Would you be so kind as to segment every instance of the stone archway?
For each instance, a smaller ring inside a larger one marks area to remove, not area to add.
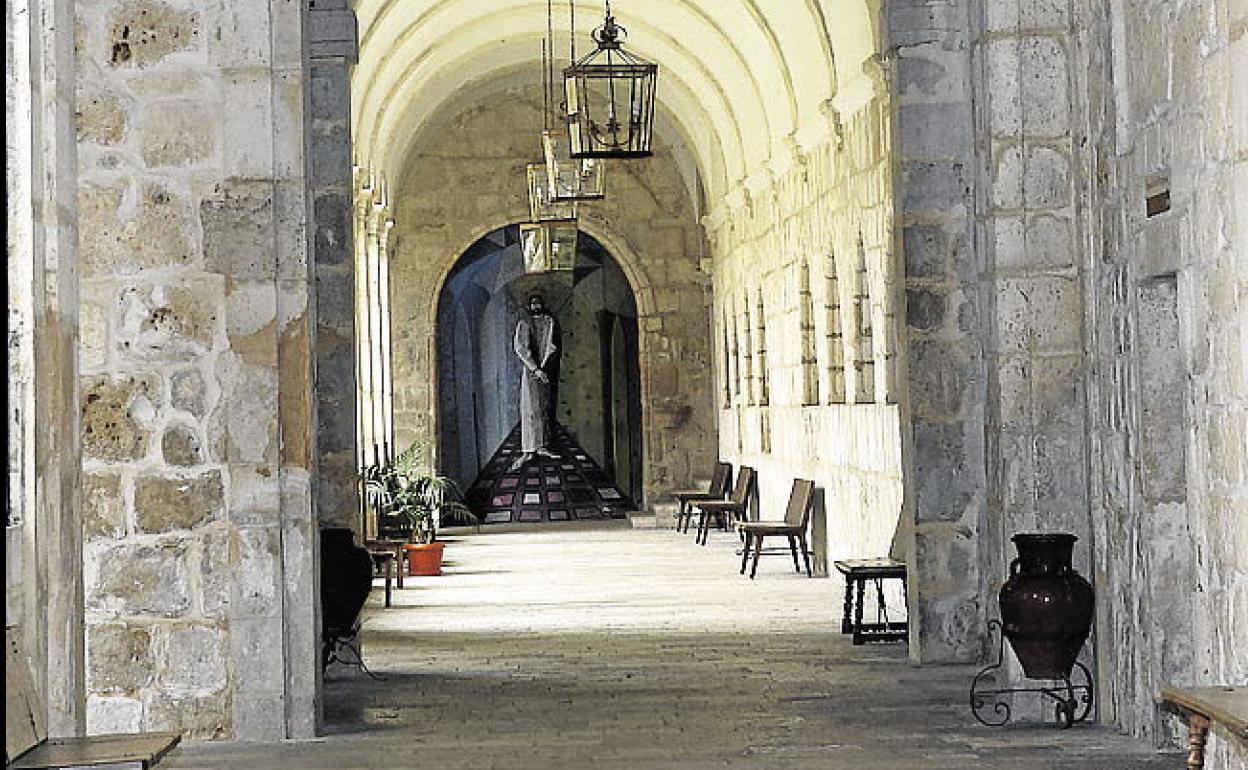
[[[436,360],[437,455],[441,471],[469,492],[469,502],[485,521],[549,521],[622,516],[631,502],[642,497],[643,431],[637,302],[632,285],[618,261],[591,235],[581,232],[575,269],[526,275],[521,260],[518,225],[509,225],[487,233],[460,255],[438,294]],[[534,291],[544,296],[561,329],[552,418],[559,442],[566,453],[565,463],[551,463],[540,492],[518,497],[515,489],[493,489],[512,481],[501,458],[515,441],[519,414],[518,386],[522,366],[512,351],[512,331],[523,312],[524,298]],[[550,479],[571,475],[576,483],[560,483],[548,490]],[[569,505],[573,496],[589,494],[579,507]]]

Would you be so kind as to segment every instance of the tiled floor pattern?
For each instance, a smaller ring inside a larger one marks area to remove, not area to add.
[[[799,577],[784,558],[762,562],[757,581],[738,576],[732,534],[715,532],[705,549],[667,530],[586,529],[574,523],[527,531],[450,536],[445,576],[410,579],[388,610],[375,591],[364,619],[366,657],[386,682],[348,675],[325,682],[326,736],[313,742],[260,745],[184,744],[162,765],[177,770],[320,768],[331,770],[366,768],[654,770],[720,768],[879,770],[934,768],[953,770],[1178,770],[1183,761],[1093,724],[1062,730],[1043,723],[994,730],[977,724],[968,712],[967,691],[974,666],[912,667],[901,644],[854,647],[838,631],[840,580]]]
[[[513,461],[520,456],[520,430],[518,425],[483,469],[467,494],[467,502],[484,524],[515,523],[531,523],[624,518],[632,504],[563,426],[555,422],[550,449],[559,455],[558,459],[535,458],[517,471],[510,470]]]

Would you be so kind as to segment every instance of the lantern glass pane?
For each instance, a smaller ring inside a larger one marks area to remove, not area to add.
[[[560,132],[543,131],[543,140],[551,198],[557,202],[572,200],[593,200],[605,197],[605,163],[598,159],[589,158],[575,159],[571,157],[568,136]]]
[[[541,273],[557,270],[572,270],[575,265],[578,230],[574,222],[540,222],[520,224],[521,250],[525,273]]]
[[[530,218],[534,221],[567,220],[576,218],[576,205],[574,201],[554,201],[552,197],[545,163],[541,164],[529,164],[527,168],[530,209]]]

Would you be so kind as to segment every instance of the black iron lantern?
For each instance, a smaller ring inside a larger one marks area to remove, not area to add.
[[[592,33],[597,49],[565,69],[564,73],[570,158],[607,158],[622,159],[652,156],[651,144],[658,65],[628,53],[622,47],[622,41],[627,35],[626,29],[616,24],[607,0],[604,23]]]

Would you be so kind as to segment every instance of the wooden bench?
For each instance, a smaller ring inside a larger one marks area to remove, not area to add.
[[[156,764],[177,745],[181,737],[179,733],[116,734],[67,738],[48,738],[42,705],[34,689],[28,661],[22,653],[17,628],[6,626],[6,769],[11,770],[44,770],[104,765],[146,769]]]
[[[844,560],[834,562],[835,568],[845,576],[846,584],[841,632],[845,634],[852,634],[854,646],[876,641],[905,641],[908,637],[908,621],[889,621],[884,598],[883,581],[889,579],[900,579],[904,597],[906,589],[906,563],[887,558]],[[876,622],[867,623],[863,622],[864,588],[868,580],[875,584]]]
[[[1184,767],[1194,770],[1204,767],[1204,752],[1209,730],[1212,724],[1221,724],[1238,738],[1248,740],[1248,687],[1240,686],[1180,687],[1164,686],[1160,697],[1164,705],[1176,711],[1189,722],[1189,755]]]

